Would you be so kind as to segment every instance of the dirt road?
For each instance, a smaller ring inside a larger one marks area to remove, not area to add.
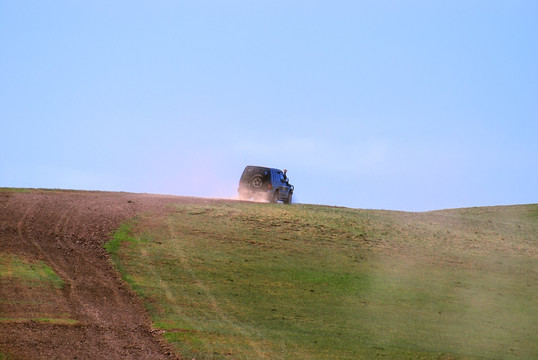
[[[64,281],[64,288],[58,290],[57,296],[42,295],[38,289],[18,286],[15,282],[3,279],[0,285],[0,323],[0,351],[21,359],[175,359],[176,357],[162,339],[158,331],[153,330],[141,302],[119,277],[111,265],[102,245],[109,239],[109,234],[119,227],[120,223],[138,214],[146,212],[165,212],[169,203],[202,202],[207,200],[202,199],[126,193],[33,190],[27,193],[0,191],[0,253],[19,256],[32,261],[42,261],[53,269]],[[71,319],[76,320],[76,324],[63,324],[24,320],[30,318],[32,312],[62,314]]]

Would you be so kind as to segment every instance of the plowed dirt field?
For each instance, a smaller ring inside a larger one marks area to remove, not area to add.
[[[193,203],[207,201],[202,199],[142,194],[99,192],[39,190],[31,190],[27,192],[0,191],[0,253],[24,259],[30,263],[45,263],[63,280],[63,286],[54,293],[41,291],[30,286],[23,286],[14,279],[0,278],[0,353],[16,359],[173,359],[178,358],[163,341],[159,332],[153,329],[141,302],[119,277],[102,246],[121,223],[139,214],[149,212],[166,212],[168,203]],[[58,318],[59,314],[70,321],[37,321],[33,318]]]

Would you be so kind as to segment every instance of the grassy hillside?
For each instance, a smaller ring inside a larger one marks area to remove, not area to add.
[[[478,208],[422,213],[371,211],[318,206],[209,202],[203,205],[176,205],[167,217],[146,214],[123,226],[106,246],[123,277],[143,299],[155,325],[185,358],[208,359],[370,359],[378,357],[420,359],[530,359],[538,356],[538,205]]]

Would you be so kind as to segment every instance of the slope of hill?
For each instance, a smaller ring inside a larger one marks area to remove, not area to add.
[[[17,192],[4,190],[0,194],[0,357],[33,359],[44,358],[171,358],[175,353],[190,359],[241,359],[264,358],[311,359],[409,358],[436,359],[505,359],[536,358],[538,351],[538,205],[476,208],[417,213],[365,210],[303,205],[288,206],[136,194],[62,191],[39,191]],[[122,278],[130,285],[126,287],[110,263],[111,257]]]
[[[168,347],[153,329],[141,303],[136,296],[119,278],[102,246],[109,238],[109,234],[119,227],[121,223],[142,212],[149,211],[159,212],[175,199],[165,197],[119,193],[10,189],[0,189],[0,358],[5,357],[12,359],[98,359],[163,359],[170,358]]]

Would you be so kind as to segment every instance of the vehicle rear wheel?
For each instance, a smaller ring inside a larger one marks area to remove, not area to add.
[[[278,202],[279,196],[278,190],[274,192],[270,202],[276,204]]]

